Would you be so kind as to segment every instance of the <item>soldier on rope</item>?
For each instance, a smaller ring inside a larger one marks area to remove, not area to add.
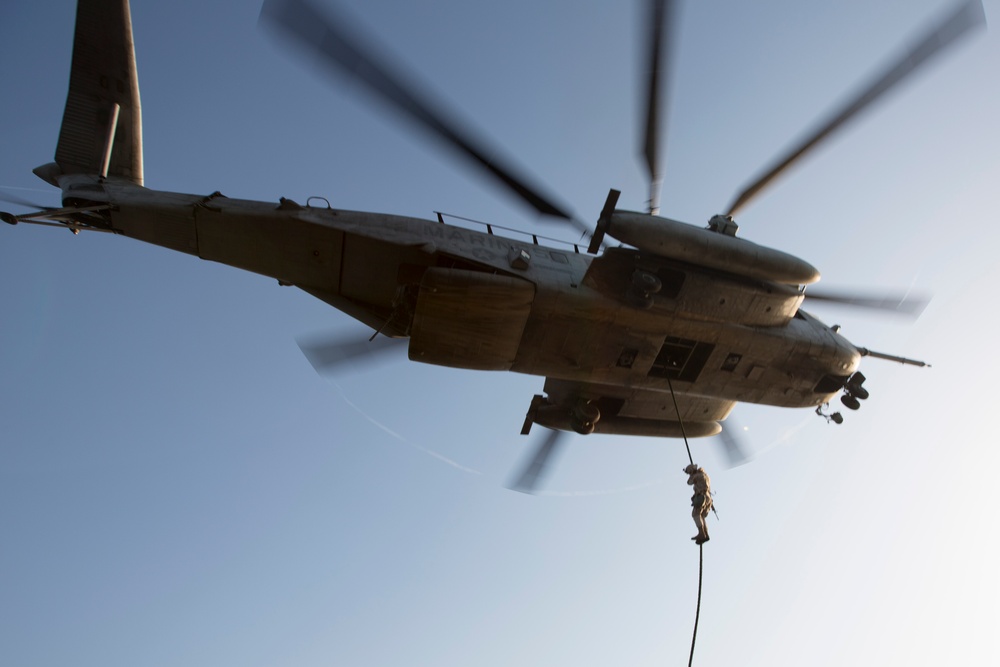
[[[692,497],[692,516],[699,533],[692,538],[699,546],[710,539],[707,530],[706,519],[712,507],[712,500],[710,486],[710,479],[704,469],[692,463],[683,470],[688,476],[687,484],[694,487],[694,493]]]

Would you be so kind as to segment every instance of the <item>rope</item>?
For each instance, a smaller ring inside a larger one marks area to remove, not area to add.
[[[689,463],[693,465],[693,459],[684,426],[676,399],[676,397],[669,377],[667,379],[668,387],[670,390],[673,403],[682,434],[689,459]]]
[[[700,616],[700,609],[702,592],[703,574],[703,544],[699,544],[699,559],[698,592],[696,610],[688,667],[692,666],[697,634],[698,624]],[[684,441],[690,464],[694,464],[684,425],[673,388],[669,377],[667,377],[668,386],[670,390],[673,403]]]
[[[700,608],[702,592],[703,568],[703,545],[699,545],[699,566],[698,589],[698,593],[695,620],[689,657],[688,667],[692,666],[694,652],[700,614]]]

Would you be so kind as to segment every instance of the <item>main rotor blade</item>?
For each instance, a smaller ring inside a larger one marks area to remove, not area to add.
[[[648,36],[646,65],[648,78],[645,101],[645,122],[641,143],[650,182],[650,214],[657,215],[659,211],[659,202],[662,183],[662,161],[660,154],[662,139],[661,123],[665,127],[665,112],[663,97],[669,84],[673,18],[675,14],[675,3],[671,0],[648,0],[650,32]]]
[[[748,455],[745,447],[743,446],[734,432],[734,428],[723,423],[720,436],[727,462],[729,468],[737,467],[749,462],[752,457]]]
[[[371,340],[364,338],[331,338],[309,341],[301,340],[297,341],[303,354],[319,374],[326,375],[341,371],[352,365],[356,368],[360,366],[369,365],[387,357],[393,351],[405,350],[407,340],[380,336]]]
[[[902,294],[867,295],[810,290],[805,294],[806,298],[815,301],[822,301],[837,305],[867,308],[901,315],[916,318],[920,315],[929,303],[929,299],[925,297]]]
[[[507,164],[497,149],[488,146],[486,141],[457,120],[457,116],[430,102],[430,95],[423,95],[404,82],[413,78],[402,74],[400,68],[389,65],[388,58],[376,56],[375,42],[369,37],[360,37],[358,28],[341,16],[334,15],[328,10],[322,12],[305,0],[265,0],[260,15],[261,20],[279,28],[291,42],[315,56],[327,69],[339,72],[363,84],[367,90],[387,105],[406,116],[445,143],[474,161],[541,213],[569,220],[571,216]]]
[[[536,448],[532,457],[517,478],[508,488],[520,492],[529,494],[534,493],[536,486],[544,476],[546,467],[550,459],[556,451],[560,441],[566,433],[558,430],[550,430]]]
[[[777,177],[828,136],[878,99],[949,46],[957,42],[974,28],[986,24],[981,0],[971,0],[962,4],[934,25],[926,35],[913,43],[895,59],[863,89],[789,151],[780,157],[770,169],[742,191],[729,207],[728,214],[733,215]]]

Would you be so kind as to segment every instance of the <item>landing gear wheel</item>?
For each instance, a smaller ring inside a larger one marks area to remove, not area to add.
[[[651,294],[638,289],[633,286],[626,291],[626,302],[631,306],[635,308],[646,310],[650,309],[653,306],[654,300]]]
[[[845,391],[848,393],[861,400],[866,400],[869,396],[869,392],[862,386],[866,379],[866,377],[859,371],[853,374],[848,380],[845,386]]]
[[[655,275],[638,269],[633,272],[631,280],[633,286],[638,290],[647,294],[657,294],[662,288],[662,281]]]
[[[582,422],[592,422],[596,423],[600,419],[601,415],[599,408],[589,401],[581,401],[573,407],[571,414],[572,417]]]
[[[843,424],[844,419],[841,413],[835,412],[830,415],[830,419],[837,424]]]
[[[650,309],[653,305],[653,295],[659,292],[662,288],[662,281],[654,274],[644,271],[640,269],[636,269],[631,276],[631,285],[626,291],[625,297],[628,304],[634,307],[642,309]]]
[[[582,435],[588,435],[594,432],[597,423],[600,419],[601,415],[599,408],[588,401],[581,401],[571,410],[570,417],[570,424],[572,429],[576,432]]]
[[[858,399],[854,396],[849,394],[844,394],[840,399],[843,405],[852,410],[858,410],[860,407],[860,403]]]

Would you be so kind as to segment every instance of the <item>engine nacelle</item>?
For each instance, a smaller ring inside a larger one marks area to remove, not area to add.
[[[710,268],[750,278],[793,285],[809,284],[820,280],[819,271],[807,262],[784,252],[758,245],[749,241],[666,218],[636,212],[616,211],[611,214],[606,233],[621,242],[648,253],[691,264]]]

